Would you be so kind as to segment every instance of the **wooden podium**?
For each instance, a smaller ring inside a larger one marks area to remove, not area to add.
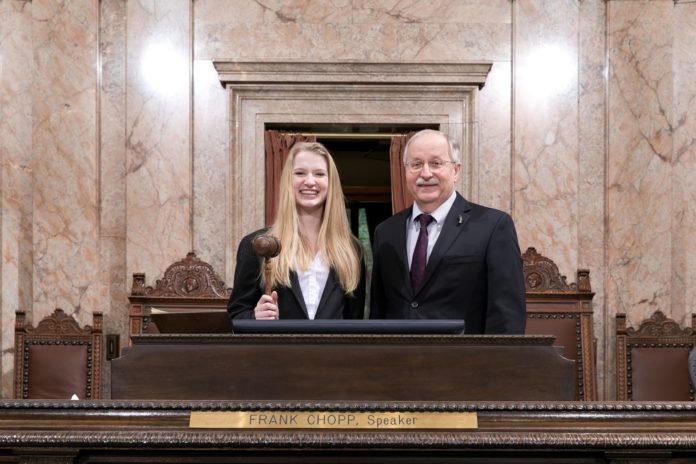
[[[693,402],[681,403],[560,402],[548,403],[502,402],[474,403],[457,402],[333,403],[303,402],[252,402],[62,401],[0,400],[0,462],[30,464],[190,464],[194,463],[217,464],[241,463],[270,464],[418,464],[433,463],[464,464],[684,464],[696,462],[696,406]],[[337,411],[361,413],[476,413],[478,421],[477,429],[346,429],[328,428],[302,429],[234,428],[196,429],[188,425],[193,412],[234,413],[242,410],[273,414],[301,411]]]
[[[111,361],[111,399],[190,400],[315,401],[564,401],[574,399],[574,362],[562,357],[558,348],[552,346],[553,337],[537,336],[376,335],[134,335],[133,345],[125,350],[120,358]]]

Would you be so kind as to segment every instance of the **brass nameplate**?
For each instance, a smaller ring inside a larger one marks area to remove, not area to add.
[[[473,429],[477,428],[477,414],[472,412],[373,412],[318,411],[191,411],[189,428],[273,429]]]

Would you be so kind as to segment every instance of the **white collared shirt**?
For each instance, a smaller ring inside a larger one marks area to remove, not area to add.
[[[430,213],[434,220],[428,225],[428,237],[427,258],[428,260],[436,242],[439,237],[444,221],[448,214],[456,198],[456,191],[453,191],[449,198],[431,213]],[[420,222],[416,219],[422,212],[414,201],[412,211],[412,215],[407,222],[407,255],[410,270],[413,255],[420,229]]]
[[[329,268],[322,258],[321,253],[317,253],[312,261],[306,270],[297,270],[297,274],[301,290],[303,296],[309,319],[314,319],[316,315],[319,303],[327,281],[329,273]]]

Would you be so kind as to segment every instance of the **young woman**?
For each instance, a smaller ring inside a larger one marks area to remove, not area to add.
[[[363,318],[365,294],[365,270],[362,247],[350,231],[339,176],[334,161],[325,147],[319,143],[300,142],[292,146],[281,175],[276,220],[271,229],[262,229],[246,236],[239,244],[233,290],[227,308],[232,318],[279,319],[320,319]],[[277,237],[281,244],[280,254],[271,260],[271,295],[263,294],[264,282],[261,259],[252,250],[252,242],[255,237],[266,233]]]

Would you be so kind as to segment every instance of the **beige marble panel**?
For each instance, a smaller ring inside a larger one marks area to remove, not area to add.
[[[413,26],[409,25],[397,25],[398,58],[404,61],[468,62],[486,60],[500,61],[509,60],[511,51],[510,32],[510,23],[499,23],[485,24],[429,24]],[[373,44],[364,43],[365,50],[369,50]]]
[[[217,72],[210,61],[194,60],[194,182],[194,249],[198,257],[211,264],[220,277],[231,287],[233,276],[225,277],[225,263],[227,259],[225,254],[227,237],[226,230],[227,200],[225,196],[226,170],[229,158],[228,143],[230,128],[228,121],[227,107],[229,103],[226,90],[220,84]]]
[[[513,142],[514,172],[513,213],[516,221],[520,245],[523,250],[530,246],[536,247],[538,251],[554,260],[563,274],[574,275],[577,264],[578,219],[577,215],[578,191],[578,27],[579,20],[578,3],[574,0],[532,0],[514,3],[515,30],[513,63],[515,76],[514,87]]]
[[[260,2],[245,0],[206,0],[196,1],[195,10],[195,18],[213,18],[217,17],[220,24],[233,25],[255,23],[302,23],[306,24],[321,23],[339,24],[352,22],[352,0],[333,0],[329,2],[322,0],[272,0]]]
[[[593,300],[595,337],[605,343],[597,343],[597,377],[596,382],[599,398],[608,398],[606,381],[612,381],[613,361],[606,360],[606,355],[614,351],[614,336],[605,336],[605,331],[613,329],[614,323],[607,316],[604,305],[604,260],[605,238],[604,217],[605,147],[606,33],[606,0],[588,0],[580,3],[579,60],[579,119],[578,238],[578,268],[590,269],[590,281],[595,295]],[[573,269],[567,269],[568,274],[572,273]]]
[[[101,0],[100,5],[101,10],[100,33],[101,80],[100,92],[101,172],[101,204],[100,219],[101,223],[100,244],[100,281],[102,285],[101,309],[104,314],[103,331],[107,334],[119,334],[124,345],[128,332],[128,310],[127,287],[130,283],[126,274],[126,138],[124,129],[126,125],[126,3],[120,0]],[[110,396],[110,363],[106,363],[103,378],[102,393],[105,398]]]
[[[679,2],[673,9],[674,35],[674,137],[673,179],[674,199],[672,218],[672,247],[673,265],[671,282],[672,286],[672,317],[684,324],[690,325],[690,314],[696,311],[696,226],[696,182],[696,112],[696,81],[694,77],[696,69],[696,2]]]
[[[510,27],[509,6],[506,0],[486,3],[466,2],[437,2],[436,9],[432,10],[428,2],[413,2],[397,4],[390,0],[363,2],[338,1],[329,8],[330,3],[315,0],[302,2],[257,2],[214,0],[196,1],[195,35],[196,39],[195,58],[228,61],[393,61],[410,62],[437,61],[508,60],[510,51]],[[410,15],[417,15],[419,19],[413,20]]]
[[[196,17],[218,18],[220,24],[276,23],[333,24],[388,23],[510,23],[510,0],[421,0],[406,2],[395,0],[333,0],[329,2],[325,0],[276,0],[257,2],[246,0],[205,0],[196,2]]]
[[[170,264],[184,257],[192,246],[191,217],[191,173],[190,34],[190,2],[185,0],[128,1],[127,10],[127,83],[126,116],[127,160],[126,170],[127,224],[127,275],[137,272],[145,272],[149,283],[160,277]]]
[[[512,202],[511,189],[512,182],[511,175],[511,123],[510,119],[511,107],[511,62],[495,62],[487,79],[486,84],[479,94],[480,141],[479,154],[479,177],[473,181],[479,183],[479,203],[511,213]]]
[[[630,325],[635,325],[658,309],[670,314],[672,231],[672,164],[673,88],[672,15],[673,1],[612,1],[608,3],[608,47],[609,53],[608,102],[607,221],[607,311],[610,318],[617,312],[627,312]]]
[[[2,354],[0,361],[0,370],[2,377],[0,384],[0,397],[9,398],[13,395],[13,361],[15,310],[31,310],[32,302],[31,176],[32,134],[31,90],[33,82],[32,37],[32,4],[22,1],[1,1],[0,6],[0,254],[0,347]]]
[[[372,22],[425,23],[510,23],[510,0],[492,0],[488,1],[474,0],[418,0],[406,2],[395,0],[355,0],[354,4],[353,23]]]
[[[99,308],[99,284],[95,277],[99,270],[99,215],[97,121],[96,111],[98,34],[98,3],[90,0],[82,0],[64,4],[49,0],[36,0],[32,2],[33,23],[34,81],[32,86],[33,130],[33,320],[37,322],[58,307],[75,316],[80,324],[91,323],[93,311]]]

